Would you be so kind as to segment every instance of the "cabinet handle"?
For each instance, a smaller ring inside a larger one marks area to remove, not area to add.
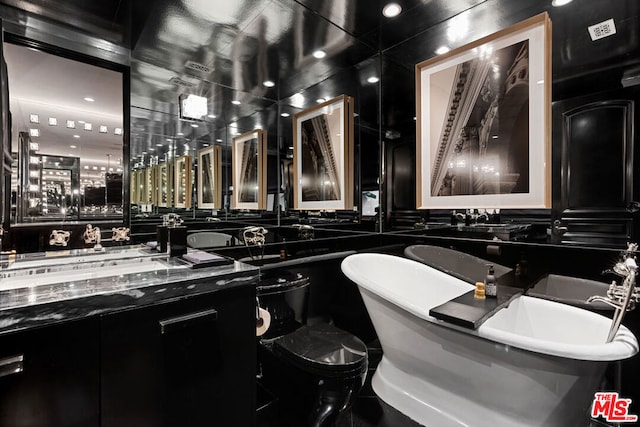
[[[0,377],[4,377],[10,375],[20,373],[25,369],[23,364],[24,360],[24,354],[19,354],[17,355],[8,357],[0,359]]]
[[[178,329],[182,329],[194,324],[203,323],[209,321],[217,320],[217,312],[215,309],[203,310],[205,311],[196,312],[161,320],[159,322],[161,334],[169,333]]]

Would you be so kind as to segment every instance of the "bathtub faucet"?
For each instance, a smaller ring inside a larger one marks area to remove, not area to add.
[[[587,302],[598,301],[610,305],[615,309],[613,315],[611,328],[608,335],[607,342],[611,341],[617,332],[621,323],[625,313],[634,309],[637,303],[640,302],[640,288],[635,285],[638,267],[636,262],[636,258],[634,254],[638,248],[638,244],[629,242],[627,250],[622,255],[622,260],[614,265],[613,272],[624,278],[620,286],[614,280],[608,289],[606,297],[600,296],[593,296],[588,298]]]

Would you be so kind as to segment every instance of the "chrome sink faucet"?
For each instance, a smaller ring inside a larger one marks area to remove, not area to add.
[[[593,296],[588,298],[587,302],[601,302],[610,305],[615,309],[610,330],[608,335],[607,342],[611,342],[618,330],[625,313],[634,309],[636,304],[640,301],[640,288],[635,285],[638,268],[635,255],[639,245],[635,243],[629,243],[627,249],[622,255],[622,260],[614,265],[612,272],[623,277],[623,282],[619,286],[614,280],[611,284],[607,292],[607,296]]]

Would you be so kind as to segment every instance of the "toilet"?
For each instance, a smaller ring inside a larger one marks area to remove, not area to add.
[[[334,425],[339,415],[347,409],[360,390],[365,380],[368,364],[366,345],[357,337],[328,323],[307,324],[307,305],[310,280],[302,274],[283,271],[263,274],[257,291],[260,307],[268,311],[271,317],[270,327],[260,339],[258,347],[259,375],[261,384],[277,397],[281,419],[292,427],[305,426],[322,427]]]

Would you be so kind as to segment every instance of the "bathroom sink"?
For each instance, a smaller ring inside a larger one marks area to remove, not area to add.
[[[6,290],[40,286],[68,282],[76,282],[101,278],[153,271],[166,269],[167,265],[158,261],[149,261],[144,263],[134,264],[124,266],[120,265],[112,266],[108,268],[102,268],[82,270],[77,270],[73,273],[69,271],[61,271],[45,274],[40,274],[17,276],[6,279],[0,279],[0,290]]]
[[[498,280],[502,276],[512,271],[510,268],[489,261],[466,253],[451,249],[437,246],[427,245],[413,245],[406,248],[404,252],[405,256],[409,258],[430,266],[465,281],[473,284],[478,281],[482,281],[486,276],[489,264],[494,266],[495,276]]]
[[[3,271],[19,269],[42,268],[52,266],[70,265],[87,262],[105,261],[121,259],[158,256],[158,252],[152,252],[136,247],[124,249],[95,251],[91,249],[68,251],[57,251],[44,253],[40,256],[22,259],[18,259],[14,262],[5,262],[0,270]]]
[[[508,241],[522,240],[530,235],[531,228],[531,224],[502,224],[480,223],[482,224],[460,225],[457,226],[456,235],[462,237],[470,237],[490,239],[496,239]]]
[[[606,283],[590,280],[554,274],[549,274],[533,285],[527,292],[528,295],[560,302],[583,308],[590,309],[612,311],[612,307],[601,302],[585,302],[589,297],[598,295],[605,296],[609,287]]]

